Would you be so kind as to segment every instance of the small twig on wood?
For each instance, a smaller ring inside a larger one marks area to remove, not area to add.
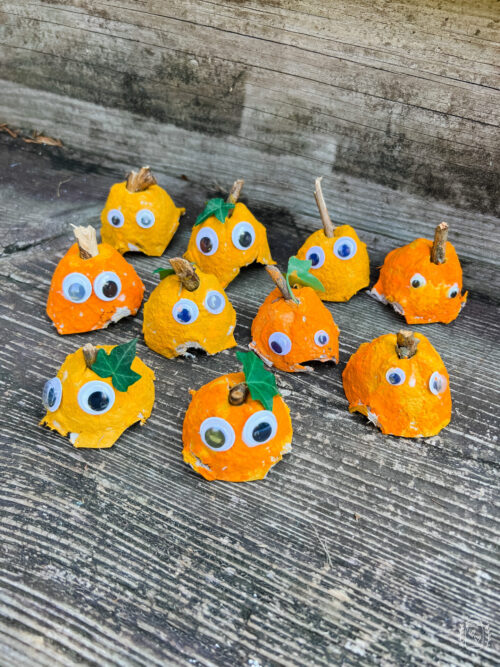
[[[79,254],[82,259],[89,259],[98,255],[98,248],[96,230],[90,225],[85,227],[72,225],[75,237],[78,244]]]
[[[283,298],[287,301],[294,301],[293,295],[292,295],[286,280],[279,269],[275,266],[269,265],[265,265],[266,270],[274,282],[281,292]]]
[[[431,252],[431,261],[436,264],[443,264],[446,260],[446,245],[448,234],[449,225],[445,222],[442,222],[436,227],[434,240]]]
[[[82,350],[86,366],[90,369],[95,362],[97,357],[98,351],[96,347],[90,343],[88,343],[83,346]]]
[[[61,185],[68,182],[72,180],[73,177],[69,177],[69,178],[63,180],[58,183],[57,190],[57,198],[60,198],[60,189]]]
[[[231,405],[236,406],[242,405],[246,401],[249,394],[249,390],[247,385],[244,381],[232,387],[229,392],[228,401]]]
[[[410,358],[416,354],[419,340],[412,331],[402,329],[398,332],[397,337],[397,345],[396,350],[399,358]]]
[[[4,124],[0,124],[0,132],[5,132],[11,136],[12,138],[16,138],[19,136],[19,132],[11,129],[12,128],[9,128],[7,124],[3,123]]]
[[[195,291],[200,286],[200,280],[193,265],[185,259],[180,257],[170,258],[169,262],[185,289],[191,292]]]
[[[334,226],[330,218],[323,195],[321,185],[322,176],[315,179],[315,189],[314,194],[316,202],[320,215],[324,229],[325,235],[330,238],[332,238],[334,234]]]
[[[38,131],[34,130],[31,138],[27,138],[23,137],[23,141],[26,143],[34,143],[39,144],[50,145],[59,147],[63,147],[63,144],[61,140],[45,135]]]
[[[140,168],[139,172],[132,171],[127,174],[126,188],[128,191],[133,193],[143,191],[152,185],[157,184],[156,178],[153,175],[149,166],[145,166]]]

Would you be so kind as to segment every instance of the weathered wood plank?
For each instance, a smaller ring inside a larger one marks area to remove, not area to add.
[[[233,350],[210,358],[200,354],[189,360],[166,360],[139,343],[139,355],[156,371],[157,404],[147,425],[130,429],[111,450],[77,450],[58,436],[36,425],[41,416],[40,389],[69,352],[90,339],[88,335],[58,337],[44,313],[44,303],[54,266],[71,241],[70,222],[94,223],[115,171],[89,166],[77,153],[30,146],[2,138],[0,173],[2,248],[0,260],[2,345],[0,411],[10,419],[1,436],[0,650],[4,660],[20,665],[51,664],[147,665],[178,664],[222,665],[433,664],[495,665],[500,645],[498,614],[500,572],[498,566],[498,389],[499,385],[498,318],[489,295],[478,286],[458,320],[450,326],[428,325],[419,328],[441,352],[451,376],[454,408],[453,423],[436,438],[413,441],[385,437],[359,417],[348,415],[340,375],[349,356],[361,342],[401,326],[396,314],[361,293],[349,303],[329,305],[341,330],[340,368],[321,366],[311,375],[278,375],[278,382],[292,412],[295,432],[293,451],[263,482],[243,485],[207,483],[186,468],[181,459],[180,429],[189,398],[186,391],[238,366]],[[250,323],[271,283],[262,267],[249,267],[227,288],[238,314],[236,337],[241,347],[248,343]],[[269,230],[271,247],[280,263],[297,248],[298,236],[307,229],[285,209],[256,207]],[[160,182],[189,209],[167,254],[183,252],[192,223],[208,192],[206,187],[160,174]],[[91,336],[97,342],[117,343],[140,333],[142,314]],[[377,258],[391,244],[403,242],[403,231],[387,217],[384,237],[372,230]],[[160,259],[129,256],[150,291],[157,282],[152,273]],[[421,216],[420,199],[414,211],[403,209],[406,217]],[[252,205],[252,183],[245,186]]]

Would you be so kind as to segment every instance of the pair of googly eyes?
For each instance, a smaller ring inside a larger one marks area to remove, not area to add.
[[[433,372],[430,377],[428,385],[430,390],[434,395],[438,395],[446,389],[447,385],[447,381],[445,377],[437,372]],[[405,371],[400,368],[394,367],[396,368],[390,368],[386,373],[386,381],[393,386],[399,386],[405,383],[406,379]]]
[[[282,356],[289,354],[292,347],[291,339],[285,334],[281,332],[274,332],[269,336],[268,341],[269,348],[276,354]],[[314,336],[314,341],[317,346],[322,347],[328,344],[329,340],[329,336],[327,332],[323,330],[318,330]]]
[[[199,315],[199,309],[196,303],[190,299],[182,298],[173,306],[172,313],[175,320],[181,324],[191,324],[196,321]],[[224,310],[226,302],[225,298],[223,294],[214,290],[208,290],[203,304],[207,311],[212,314],[219,314]]]
[[[255,241],[255,230],[251,224],[243,221],[236,224],[232,231],[231,236],[233,245],[238,249],[244,251],[252,247]],[[216,231],[209,227],[205,227],[198,232],[196,239],[196,243],[198,248],[201,253],[207,256],[213,255],[217,250],[219,246],[219,241]]]
[[[339,259],[344,260],[348,260],[353,258],[357,251],[357,245],[354,239],[346,236],[344,237],[340,237],[334,242],[333,251],[334,255]],[[306,259],[311,261],[311,269],[319,269],[325,263],[325,253],[323,248],[319,246],[314,246],[309,248],[306,254]]]
[[[415,273],[410,280],[411,287],[417,289],[426,285],[427,282],[424,276],[418,273]],[[458,296],[460,290],[457,283],[455,283],[449,288],[447,293],[447,297],[452,299]]]
[[[136,223],[142,228],[147,229],[152,227],[155,222],[155,217],[152,211],[148,209],[141,209],[136,214]],[[107,214],[107,219],[110,225],[115,228],[119,228],[123,226],[125,219],[123,213],[117,209],[111,209]]]
[[[92,415],[99,415],[104,414],[111,409],[115,401],[115,394],[113,388],[105,382],[99,381],[89,381],[80,388],[77,398],[80,408],[85,412]],[[62,384],[59,378],[55,377],[46,382],[42,394],[42,401],[44,406],[48,411],[53,412],[59,408],[62,398]]]
[[[250,416],[245,423],[242,433],[242,438],[245,444],[249,447],[255,447],[266,443],[276,436],[277,428],[277,421],[275,416],[271,411],[261,410]],[[229,450],[234,444],[236,437],[233,427],[224,419],[217,417],[210,417],[203,421],[200,428],[200,435],[203,442],[211,450],[220,452]]]
[[[66,299],[74,303],[82,303],[88,300],[92,293],[92,284],[86,276],[80,273],[75,272],[67,275],[64,279],[62,285],[63,294]],[[101,272],[94,280],[93,285],[94,292],[99,299],[105,301],[111,301],[117,298],[121,291],[121,282],[117,274],[111,271]]]

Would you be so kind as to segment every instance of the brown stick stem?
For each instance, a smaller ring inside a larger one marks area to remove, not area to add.
[[[145,166],[140,168],[139,172],[131,171],[127,175],[126,187],[128,191],[133,193],[143,191],[153,185],[157,184],[156,178],[153,175],[149,166]]]
[[[325,236],[332,238],[334,234],[334,226],[329,215],[323,195],[322,190],[321,183],[322,177],[318,177],[315,181],[315,189],[314,194],[316,202],[320,215],[322,222],[324,228]]]
[[[436,227],[434,240],[431,252],[431,261],[436,264],[443,264],[446,260],[446,245],[448,234],[449,225],[445,222],[442,222]]]
[[[412,331],[402,329],[398,332],[397,337],[397,345],[396,350],[399,358],[403,359],[406,358],[410,358],[416,354],[419,340]]]
[[[169,261],[174,271],[180,280],[185,289],[191,292],[195,291],[200,286],[200,280],[193,265],[185,259],[180,257],[170,258]]]
[[[96,230],[91,226],[73,226],[73,230],[79,249],[79,254],[82,259],[89,259],[98,255],[98,248]]]
[[[244,184],[244,179],[237,179],[233,184],[226,201],[229,203],[235,204],[237,201],[241,192],[242,188]]]
[[[242,405],[246,401],[249,394],[249,390],[247,385],[244,381],[232,387],[229,392],[228,401],[231,405],[236,406]]]
[[[96,347],[90,343],[88,343],[83,346],[82,350],[86,366],[90,369],[94,363],[95,363],[98,351]]]
[[[283,298],[287,301],[294,301],[293,296],[284,277],[279,269],[275,266],[270,265],[266,265],[266,270],[274,282],[281,292]]]

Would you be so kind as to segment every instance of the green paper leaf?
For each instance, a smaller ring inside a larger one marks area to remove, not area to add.
[[[176,272],[171,268],[158,268],[153,271],[153,273],[158,273],[159,275],[160,280],[162,280],[168,276],[173,274]]]
[[[238,359],[242,364],[246,382],[250,392],[252,399],[259,401],[266,410],[272,411],[273,407],[273,397],[279,394],[273,373],[266,369],[263,362],[255,353],[251,352],[236,351],[236,355]]]
[[[116,346],[108,353],[102,348],[98,350],[96,360],[92,365],[92,370],[99,376],[103,378],[111,377],[113,386],[120,392],[125,392],[129,387],[140,379],[142,376],[131,369],[131,365],[135,358],[136,354],[136,347],[137,339],[134,339],[129,342],[121,345]]]
[[[286,278],[288,284],[290,288],[294,285],[308,286],[318,291],[326,291],[320,280],[309,272],[313,263],[309,260],[300,260],[293,255],[289,260]]]
[[[229,203],[221,198],[214,198],[207,201],[204,211],[196,218],[195,226],[199,225],[211,216],[215,216],[220,222],[224,223],[228,214],[235,206],[235,204]]]

